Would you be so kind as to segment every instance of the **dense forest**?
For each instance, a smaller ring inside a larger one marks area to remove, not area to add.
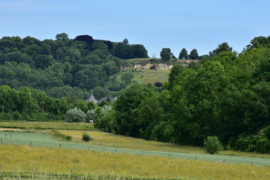
[[[162,91],[153,86],[145,85],[136,83],[121,93],[114,105],[114,109],[105,114],[101,111],[96,111],[94,118],[95,122],[95,126],[109,132],[152,140],[188,145],[202,146],[205,138],[209,136],[217,136],[223,144],[225,149],[232,149],[253,152],[270,153],[270,54],[270,37],[255,37],[238,56],[226,42],[221,44],[211,52],[209,58],[204,58],[198,63],[185,68],[180,65],[175,65],[171,70],[169,77],[169,82],[164,84]]]
[[[48,39],[41,41],[33,37],[28,36],[22,39],[18,36],[10,37],[3,37],[0,41],[0,119],[5,120],[61,120],[65,119],[65,114],[67,110],[76,106],[86,112],[89,108],[84,101],[88,98],[91,90],[93,90],[94,95],[98,100],[104,97],[114,97],[118,95],[120,90],[124,89],[130,83],[133,76],[129,73],[124,73],[119,81],[116,77],[120,70],[121,62],[121,58],[144,58],[148,57],[147,52],[143,45],[133,45],[129,44],[127,38],[122,42],[113,42],[105,40],[94,40],[91,36],[85,35],[78,36],[74,39],[70,39],[66,33],[56,34],[55,40]]]
[[[110,94],[109,89],[119,90],[126,87],[125,81],[121,82],[115,82],[115,75],[119,72],[121,61],[119,58],[143,58],[148,57],[147,52],[143,45],[129,45],[127,38],[122,42],[113,42],[102,40],[95,40],[89,35],[78,36],[74,39],[69,39],[66,33],[56,34],[56,40],[52,40],[48,39],[41,41],[33,37],[28,36],[22,39],[18,36],[14,37],[3,37],[0,41],[0,85],[7,85],[13,88],[20,90],[25,86],[40,91],[45,92],[49,97],[59,98],[67,96],[69,94],[74,94],[82,99],[86,99],[89,95],[89,91],[93,89],[95,95],[98,99],[105,96],[114,96],[114,94]]]

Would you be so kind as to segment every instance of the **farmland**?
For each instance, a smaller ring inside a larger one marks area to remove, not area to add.
[[[79,137],[75,137],[75,141],[71,142],[63,141],[56,141],[60,138],[53,138],[47,134],[41,133],[10,132],[0,132],[0,137],[3,144],[22,145],[44,147],[52,147],[73,149],[86,150],[113,152],[128,154],[139,155],[156,156],[176,158],[183,159],[195,159],[206,161],[212,161],[216,162],[225,159],[233,163],[237,164],[242,163],[249,164],[253,163],[259,165],[263,165],[270,166],[270,163],[268,159],[263,158],[241,157],[237,156],[215,155],[203,154],[202,149],[189,147],[184,147],[178,146],[180,150],[176,150],[176,145],[174,151],[170,151],[173,146],[168,143],[164,143],[165,148],[156,148],[159,144],[161,145],[163,143],[152,142],[148,143],[147,141],[143,142],[145,140],[137,140],[134,138],[128,139],[130,138],[114,137],[117,140],[111,141],[107,138],[107,145],[105,139],[98,139],[98,136],[92,135],[92,131],[87,133],[94,139],[93,142],[88,143],[84,143],[80,141]],[[128,146],[124,145],[126,139],[126,142],[130,141],[128,144],[132,143],[135,144],[134,146]],[[118,147],[115,146],[117,141],[121,141],[121,138],[123,143],[118,143]],[[80,134],[80,138],[83,132],[75,133]],[[136,144],[139,146],[135,149]],[[192,150],[188,152],[187,150]],[[111,144],[108,144],[109,141]]]
[[[212,155],[206,154],[202,148],[189,146],[181,146],[169,143],[164,143],[128,137],[97,131],[90,130],[78,131],[77,123],[68,124],[66,123],[47,123],[45,127],[49,128],[54,127],[60,127],[66,130],[59,130],[60,133],[72,136],[73,140],[68,142],[56,137],[52,136],[50,129],[44,130],[34,127],[41,126],[42,123],[36,123],[22,122],[18,123],[14,122],[8,125],[15,127],[31,127],[30,131],[23,129],[1,129],[0,136],[2,140],[0,155],[0,164],[3,168],[0,176],[9,177],[35,177],[47,179],[55,178],[64,179],[81,177],[82,178],[97,179],[102,177],[116,179],[122,177],[131,178],[168,178],[187,179],[255,179],[269,179],[270,175],[269,162],[269,155],[263,154],[226,151],[222,151],[217,155]],[[88,133],[93,140],[87,143],[81,141],[82,132]],[[216,163],[225,159],[228,163]],[[79,123],[83,127],[90,124]],[[34,172],[38,169],[40,173]],[[76,130],[69,130],[73,127]],[[239,157],[241,156],[251,156],[249,157]],[[0,125],[4,124],[1,121]]]
[[[50,173],[53,172],[70,174],[72,168],[72,173],[77,173],[83,176],[110,175],[114,175],[120,177],[128,176],[134,178],[146,177],[151,178],[157,178],[198,179],[242,179],[270,179],[270,174],[269,167],[252,166],[247,164],[240,164],[240,165],[193,160],[179,159],[150,156],[139,156],[135,155],[105,152],[81,150],[74,150],[68,149],[21,146],[7,145],[2,145],[0,153],[1,158],[0,162],[3,167],[4,172],[34,172],[38,167],[38,171]]]

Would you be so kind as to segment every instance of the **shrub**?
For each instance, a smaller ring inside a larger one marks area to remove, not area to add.
[[[269,126],[265,129],[264,133],[268,140],[269,139],[270,141],[270,126]]]
[[[105,105],[102,109],[102,110],[106,115],[112,108],[112,106],[108,105]]]
[[[266,138],[261,138],[257,143],[256,151],[262,153],[270,153],[270,140],[269,140]]]
[[[90,122],[90,120],[94,120],[95,110],[96,109],[91,109],[93,110],[88,110],[86,113],[86,117],[85,118],[86,122]]]
[[[231,147],[229,143],[226,148],[226,150],[231,150]]]
[[[65,136],[64,139],[67,139],[65,140],[69,141],[73,138],[69,135]]]
[[[85,133],[83,133],[82,137],[82,141],[89,142],[91,140],[89,135]]]
[[[206,151],[207,152],[211,154],[217,153],[219,151],[223,149],[223,148],[220,142],[216,136],[208,136],[204,141],[204,147]]]
[[[71,109],[67,111],[66,116],[65,118],[66,122],[85,122],[85,115],[86,117],[85,113],[78,108],[73,108],[75,109]]]
[[[254,150],[254,144],[256,144],[259,137],[257,136],[259,135],[248,135],[247,137],[245,133],[244,133],[240,135],[237,140],[235,145],[236,149],[238,149],[242,151],[253,152]]]

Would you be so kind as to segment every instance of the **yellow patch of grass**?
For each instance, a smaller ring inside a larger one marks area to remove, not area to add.
[[[154,151],[173,152],[189,153],[200,154],[207,154],[203,148],[199,147],[188,146],[178,145],[170,143],[165,143],[153,141],[149,141],[142,139],[123,136],[110,133],[103,132],[97,131],[88,131],[87,133],[94,139],[88,143],[92,145],[97,145],[111,147],[123,148]],[[270,158],[270,154],[265,154],[245,152],[231,151],[221,151],[217,154],[223,155],[242,156],[249,157],[266,158]],[[81,131],[64,130],[60,130],[61,133],[72,136],[73,140],[73,142],[81,142],[83,132]]]
[[[123,148],[133,149],[144,150],[155,151],[176,152],[196,153],[201,154],[206,154],[203,148],[188,146],[183,146],[177,145],[170,143],[165,143],[153,141],[148,141],[143,139],[128,137],[120,135],[98,131],[88,131],[87,134],[89,134],[92,139],[94,139],[89,142],[89,144],[94,145],[98,145],[110,147]],[[73,142],[81,142],[83,132],[81,131],[63,130],[59,130],[61,133],[72,136],[73,140]]]
[[[240,164],[240,165],[209,162],[194,160],[175,159],[162,157],[146,156],[141,156],[122,154],[103,152],[95,152],[83,150],[75,150],[55,148],[44,148],[24,146],[5,145],[1,145],[0,158],[0,164],[3,168],[3,170],[22,171],[35,171],[37,167],[39,171],[48,172],[56,172],[69,173],[71,169],[76,173],[95,175],[107,174],[112,175],[138,177],[148,177],[175,178],[192,179],[228,179],[232,180],[237,179],[257,179],[266,180],[270,179],[270,167],[265,167],[255,166]]]

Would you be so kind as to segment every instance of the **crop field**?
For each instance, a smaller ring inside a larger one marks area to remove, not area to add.
[[[93,126],[93,124],[87,123],[75,123],[57,122],[27,122],[22,121],[18,122],[0,122],[0,128],[9,128],[28,129],[47,129],[70,130],[95,130]]]
[[[145,156],[107,152],[80,150],[61,148],[55,148],[33,147],[25,146],[1,145],[0,158],[0,163],[4,172],[12,172],[37,171],[51,173],[72,173],[78,173],[86,176],[91,175],[114,175],[119,177],[123,177],[127,176],[135,178],[145,177],[154,178],[195,179],[231,179],[270,179],[270,169],[269,167],[244,164],[233,164],[210,162],[197,160],[177,159],[165,157]]]

